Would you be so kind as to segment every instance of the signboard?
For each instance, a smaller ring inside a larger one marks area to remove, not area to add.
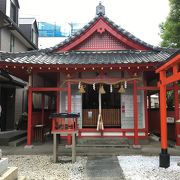
[[[167,123],[174,123],[174,117],[167,117]]]

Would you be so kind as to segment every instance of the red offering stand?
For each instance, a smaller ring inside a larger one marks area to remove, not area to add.
[[[76,160],[76,155],[75,144],[76,140],[75,140],[77,133],[78,135],[78,130],[77,119],[80,115],[79,114],[71,113],[54,113],[50,115],[50,117],[52,120],[52,125],[53,143],[53,161],[56,162],[58,161],[57,151],[58,151],[57,135],[66,135],[69,137],[73,136],[72,137],[72,162],[74,163]]]

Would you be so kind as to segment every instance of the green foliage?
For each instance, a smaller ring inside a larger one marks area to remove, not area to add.
[[[180,48],[180,0],[169,0],[170,7],[170,11],[168,16],[165,22],[164,22],[160,24],[161,36],[162,40],[161,45],[163,47]]]

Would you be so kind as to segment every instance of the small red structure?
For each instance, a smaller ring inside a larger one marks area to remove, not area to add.
[[[71,113],[54,113],[50,115],[50,117],[52,120],[52,133],[56,132],[56,133],[60,132],[59,133],[72,133],[77,131],[78,130],[77,117],[78,119],[80,115],[79,114]],[[71,138],[70,134],[68,134],[67,141],[68,139],[67,144],[70,145],[71,143]]]
[[[56,114],[58,113],[54,113],[50,115],[50,117],[52,120],[52,131],[55,132],[67,132],[76,131],[78,130],[77,119],[78,117],[79,119],[79,114],[67,113],[62,113]]]
[[[169,84],[174,83],[175,85],[175,91],[174,95],[175,103],[175,111],[176,131],[176,144],[179,145],[180,145],[180,128],[179,109],[179,104],[178,91],[178,87],[177,83],[180,79],[180,51],[177,51],[177,52],[167,59],[167,61],[160,67],[155,72],[160,74],[159,88],[160,86],[160,108],[161,128],[161,144],[160,163],[160,167],[164,167],[166,168],[170,166],[170,160],[169,155],[167,149],[167,112],[166,107],[167,109],[166,102],[166,86]]]

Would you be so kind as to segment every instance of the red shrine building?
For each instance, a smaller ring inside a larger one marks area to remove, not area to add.
[[[151,108],[151,95],[159,92],[159,85],[158,87],[159,76],[155,72],[158,67],[175,53],[177,53],[176,50],[159,48],[146,43],[133,35],[110,20],[105,14],[105,9],[103,5],[99,4],[96,10],[96,17],[79,31],[61,43],[51,48],[19,53],[0,53],[0,68],[28,82],[28,126],[27,130],[28,134],[27,144],[30,145],[34,142],[36,125],[42,125],[42,127],[51,128],[51,121],[48,117],[53,112],[71,112],[80,113],[80,118],[78,118],[78,138],[91,137],[113,137],[134,139],[134,145],[139,145],[139,139],[147,139],[149,132],[156,131],[160,133],[160,115],[159,110],[153,111]],[[180,132],[177,127],[176,122],[179,118],[179,102],[177,93],[180,88],[177,84],[170,84],[166,89],[176,92],[176,110],[167,111],[167,116],[174,118],[173,124],[168,125],[169,132],[168,136],[176,140],[176,144],[180,146]],[[178,63],[178,71],[180,69]]]

